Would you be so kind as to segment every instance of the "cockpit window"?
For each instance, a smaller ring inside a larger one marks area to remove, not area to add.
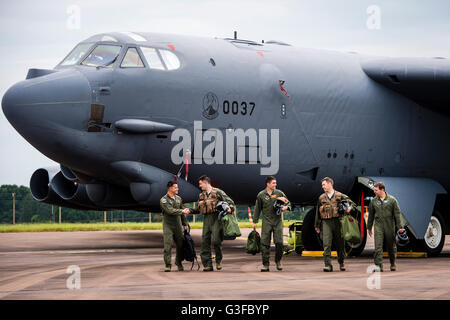
[[[168,70],[174,70],[179,68],[180,66],[180,62],[176,55],[173,53],[167,50],[164,50],[160,49],[159,51]]]
[[[60,66],[65,66],[72,65],[76,64],[79,60],[81,58],[87,53],[89,49],[92,45],[92,43],[79,43],[70,53],[60,64]]]
[[[141,47],[142,53],[143,53],[148,64],[151,69],[165,70],[164,66],[161,61],[159,56],[155,48],[143,47]]]
[[[123,68],[138,67],[144,67],[144,65],[136,49],[137,48],[129,48],[120,66]]]
[[[117,59],[121,50],[121,46],[115,45],[98,45],[86,58],[81,64],[86,66],[103,67],[111,67]]]

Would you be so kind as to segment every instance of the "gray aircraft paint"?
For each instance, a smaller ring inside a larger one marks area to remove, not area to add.
[[[27,80],[17,83],[5,93],[2,103],[3,111],[10,122],[23,137],[45,155],[74,172],[89,194],[104,197],[93,206],[100,210],[118,207],[143,210],[158,207],[157,197],[163,192],[166,181],[180,170],[180,165],[170,162],[171,150],[177,142],[169,139],[173,128],[185,128],[195,137],[194,120],[201,120],[203,129],[218,128],[224,135],[226,129],[279,129],[279,159],[278,184],[293,203],[312,203],[321,192],[320,177],[329,176],[334,177],[338,191],[349,192],[358,177],[369,176],[381,180],[387,175],[394,186],[399,181],[392,177],[415,177],[431,179],[449,191],[450,185],[448,114],[448,93],[441,89],[442,104],[436,109],[436,101],[430,101],[430,91],[418,102],[410,88],[391,89],[383,80],[384,73],[380,71],[389,59],[376,63],[380,58],[347,53],[298,48],[274,43],[258,44],[251,42],[146,33],[138,33],[148,41],[137,41],[123,33],[109,33],[116,41],[100,41],[107,34],[95,35],[83,42],[122,45],[122,50],[113,68],[99,68],[83,66],[57,66],[54,71],[30,71]],[[254,203],[256,193],[264,187],[264,178],[260,174],[261,164],[195,164],[195,159],[189,169],[189,181],[179,188],[186,202],[196,198],[196,178],[206,173],[238,203]],[[143,58],[140,46],[168,49],[169,44],[174,46],[174,52],[181,61],[181,68],[170,71],[149,69],[144,58],[145,68],[121,68],[120,63],[129,47],[135,48]],[[86,132],[92,103],[105,105],[103,123],[111,124],[96,132]],[[253,114],[223,114],[224,100],[255,103]],[[218,113],[209,118],[203,117],[203,102],[208,93],[213,93],[218,99]],[[445,89],[449,87],[448,71],[444,71],[437,83]],[[416,78],[416,93],[424,81],[430,89],[428,77]],[[422,221],[412,213],[403,211],[409,222]],[[415,65],[429,65],[433,59],[415,59]],[[449,61],[441,60],[437,69],[449,70]],[[279,81],[284,79],[289,98],[280,90]],[[422,214],[429,217],[434,209],[428,206]],[[106,199],[115,199],[114,206],[109,205]],[[389,75],[396,68],[389,64]],[[403,76],[399,71],[400,84]]]

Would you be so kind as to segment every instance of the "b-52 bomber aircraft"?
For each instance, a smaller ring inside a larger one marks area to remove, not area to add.
[[[264,175],[276,175],[278,184],[295,205],[315,204],[321,191],[321,179],[327,175],[335,179],[335,188],[349,195],[364,208],[372,195],[374,182],[383,181],[387,187],[386,191],[397,198],[416,249],[420,247],[432,255],[440,252],[450,228],[450,147],[450,62],[444,58],[393,58],[366,56],[361,54],[297,48],[279,41],[256,42],[234,38],[206,38],[148,33],[117,32],[95,35],[80,43],[52,70],[30,69],[25,80],[13,85],[5,94],[2,101],[3,112],[15,129],[40,152],[60,164],[58,168],[41,168],[35,171],[30,180],[31,195],[38,201],[61,206],[93,210],[127,209],[159,212],[159,199],[166,192],[166,182],[178,177],[180,193],[186,203],[198,199],[197,179],[202,173],[212,177],[214,185],[223,189],[239,204],[253,204],[257,194],[264,186]],[[302,235],[305,249],[315,249],[321,244],[313,229],[314,211],[304,218]],[[365,245],[365,236],[362,242],[352,252],[360,253]]]

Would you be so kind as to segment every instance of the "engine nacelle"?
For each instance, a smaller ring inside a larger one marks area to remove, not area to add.
[[[124,208],[139,207],[138,203],[132,197],[129,189],[127,188],[105,183],[91,183],[86,185],[86,192],[88,197],[95,205],[104,207],[113,208]]]
[[[95,179],[91,177],[76,171],[72,169],[61,164],[60,167],[62,175],[68,180],[77,182],[79,184],[86,184],[91,182]]]
[[[33,174],[30,181],[30,187],[33,197],[38,201],[54,205],[86,210],[102,210],[121,209],[145,211],[159,211],[159,199],[167,192],[166,183],[174,179],[173,174],[153,166],[142,163],[130,161],[120,161],[112,164],[113,168],[117,170],[128,183],[129,187],[121,186],[99,181],[93,182],[93,177],[87,177],[89,183],[83,184],[78,173],[65,166],[38,169]],[[185,202],[196,201],[200,190],[188,182],[180,179],[178,182],[181,196]]]
[[[59,170],[57,167],[51,167],[49,168],[41,168],[36,170],[33,174],[30,179],[30,190],[32,195],[34,199],[41,202],[45,202],[54,200],[56,201],[61,199],[52,188],[50,183],[52,178],[54,177]]]
[[[55,175],[51,181],[51,186],[54,191],[64,200],[68,202],[73,204],[78,205],[92,209],[96,209],[98,210],[102,209],[95,205],[89,198],[86,191],[86,186],[82,184],[75,182],[76,178],[72,181],[66,178],[66,177],[61,170]]]
[[[51,167],[47,168],[41,168],[36,170],[31,177],[30,182],[30,190],[33,197],[37,201],[53,205],[72,208],[77,209],[89,209],[82,204],[68,201],[62,198],[55,189],[55,177],[59,177],[59,175],[63,176],[62,175],[58,167]],[[62,188],[58,185],[57,190]],[[60,178],[57,179],[59,182]]]

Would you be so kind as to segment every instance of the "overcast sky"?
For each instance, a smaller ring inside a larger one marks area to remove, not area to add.
[[[169,33],[215,37],[232,37],[234,29],[238,31],[239,38],[255,40],[280,40],[296,46],[347,51],[388,56],[441,56],[450,58],[450,0],[415,0],[380,1],[354,0],[318,0],[312,1],[284,0],[238,0],[216,1],[205,0],[123,1],[102,0],[80,1],[16,1],[0,1],[0,97],[13,84],[24,79],[29,68],[52,68],[79,42],[97,33],[116,31],[139,31]],[[15,184],[28,186],[31,174],[39,167],[57,165],[31,146],[18,134],[0,111],[0,184]]]

